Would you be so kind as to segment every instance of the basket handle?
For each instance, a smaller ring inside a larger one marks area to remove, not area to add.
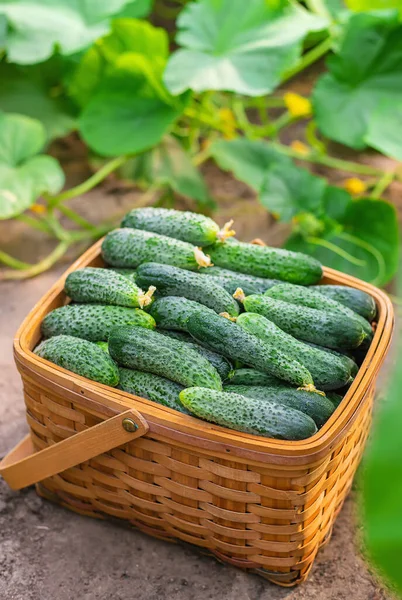
[[[30,434],[28,434],[0,463],[0,474],[12,489],[16,490],[29,486],[77,465],[123,444],[131,441],[147,433],[149,426],[141,414],[134,409],[130,409],[87,429],[35,453]]]

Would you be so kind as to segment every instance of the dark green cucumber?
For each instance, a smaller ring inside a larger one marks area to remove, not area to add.
[[[237,242],[239,243],[217,243],[205,250],[210,256],[214,265],[254,276],[266,278],[273,278],[305,285],[316,283],[322,278],[322,268],[320,263],[315,259],[306,255],[282,249],[261,246],[253,244]]]
[[[218,282],[221,286],[225,288],[228,293],[233,294],[239,286],[244,292],[247,295],[263,293],[271,287],[279,282],[278,280],[270,279],[266,279],[233,271],[215,266],[206,268],[202,268],[198,271],[203,275],[208,275]]]
[[[186,414],[190,414],[181,403],[179,399],[180,392],[184,389],[183,386],[166,378],[150,373],[131,369],[119,368],[120,379],[118,388],[129,393],[139,396]]]
[[[284,382],[277,378],[273,376],[266,373],[249,368],[238,368],[231,372],[231,373],[227,379],[227,385],[238,385],[261,386],[267,386],[284,384]]]
[[[239,431],[262,436],[288,440],[300,440],[312,436],[317,430],[315,423],[309,416],[294,409],[272,401],[248,398],[236,393],[220,392],[194,387],[181,391],[180,400],[184,406],[198,417],[225,427]]]
[[[351,377],[354,378],[358,371],[358,366],[351,356],[347,354],[342,353],[335,350],[314,344],[310,342],[304,342],[309,346],[316,349],[333,355],[337,357],[341,360],[347,370],[349,370]]]
[[[248,398],[253,398],[265,401],[273,401],[287,406],[306,414],[313,419],[319,429],[325,423],[334,411],[334,407],[331,401],[319,394],[297,389],[287,386],[258,386],[236,385],[227,385],[223,388],[225,392],[237,393]]]
[[[239,360],[257,369],[275,376],[297,386],[306,387],[313,387],[313,379],[309,371],[297,361],[292,359],[273,344],[269,344],[250,334],[235,323],[213,312],[207,313],[199,311],[188,318],[187,326],[189,333],[198,341],[232,360]]]
[[[358,321],[343,314],[338,314],[313,308],[303,307],[279,300],[274,299],[264,294],[247,296],[244,300],[245,311],[261,314],[274,323],[284,331],[299,339],[308,341],[334,349],[351,349],[359,346],[365,337],[365,333]]]
[[[93,304],[70,304],[53,310],[45,317],[42,323],[42,334],[46,338],[62,334],[68,335],[93,341],[107,341],[110,332],[113,327],[120,325],[135,325],[144,328],[152,329],[155,328],[155,322],[152,316],[139,309],[109,305]]]
[[[322,294],[339,302],[365,318],[370,322],[375,318],[377,310],[374,299],[367,293],[361,290],[346,286],[334,285],[322,285],[318,286],[311,286],[317,291]]]
[[[176,296],[168,296],[159,298],[151,305],[150,314],[156,321],[158,328],[187,331],[187,322],[190,316],[200,311],[215,313],[212,310],[197,302]]]
[[[337,408],[343,399],[343,396],[334,392],[330,392],[327,394],[327,398],[332,402],[335,410]]]
[[[196,213],[171,209],[147,207],[134,209],[125,216],[120,227],[127,227],[156,233],[187,242],[196,246],[206,246],[211,244],[218,240],[222,235],[223,239],[227,234],[225,228],[221,231],[219,226],[209,217]]]
[[[301,286],[294,285],[286,283],[281,283],[274,286],[264,294],[278,300],[289,302],[296,305],[344,314],[351,318],[357,319],[364,331],[367,341],[372,341],[373,333],[370,323],[363,317],[337,301],[329,297],[322,295],[318,290],[314,290]]]
[[[197,271],[200,266],[207,267],[210,263],[210,259],[198,248],[188,243],[155,233],[127,228],[115,230],[107,234],[102,244],[102,255],[106,263],[114,267],[135,268],[145,262],[157,262],[171,265],[188,270]]]
[[[349,363],[327,352],[314,348],[307,344],[295,338],[281,329],[262,315],[250,312],[246,312],[239,316],[237,320],[237,324],[253,335],[259,337],[262,341],[275,344],[276,347],[287,354],[291,359],[297,360],[307,368],[311,374],[315,384],[319,389],[324,391],[338,388],[344,385],[349,379],[351,375],[350,367]]]
[[[59,335],[43,341],[38,345],[34,351],[37,355],[47,360],[76,374],[97,382],[114,387],[119,383],[119,374],[117,366],[106,352],[97,345],[86,340],[66,335]]]
[[[134,283],[135,283],[136,273],[135,269],[121,268],[117,268],[111,267],[110,270],[124,276]]]
[[[162,334],[186,343],[196,351],[206,358],[218,372],[222,380],[228,379],[233,369],[232,365],[226,357],[200,345],[188,334],[178,331],[163,330]]]
[[[109,269],[95,268],[88,267],[75,271],[69,274],[66,279],[64,288],[66,293],[73,301],[83,303],[97,303],[142,308],[148,305],[152,302],[152,295],[153,291],[145,293],[141,288],[124,276]]]
[[[208,360],[183,342],[169,338],[161,333],[142,328],[127,326],[114,328],[109,337],[109,351],[112,358],[121,366],[147,372],[166,377],[184,386],[198,386],[220,390],[223,387],[218,373]]]
[[[146,287],[151,286],[155,286],[160,294],[167,296],[180,296],[200,303],[204,305],[218,313],[226,312],[231,316],[236,316],[240,313],[238,304],[230,294],[221,286],[211,278],[206,278],[199,274],[195,273],[169,265],[150,262],[140,265],[137,270],[137,276],[136,280],[138,285]]]

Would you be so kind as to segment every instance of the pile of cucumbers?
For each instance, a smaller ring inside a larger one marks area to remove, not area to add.
[[[344,286],[317,285],[322,276],[322,266],[317,260],[304,254],[237,241],[229,223],[222,229],[209,217],[193,213],[159,208],[138,208],[125,215],[120,228],[108,234],[101,245],[106,268],[86,268],[69,273],[64,290],[72,302],[47,314],[42,323],[43,340],[35,350],[39,356],[84,377],[148,399],[178,411],[242,432],[288,440],[304,439],[314,434],[331,416],[358,371],[357,364],[365,354],[373,336],[371,324],[376,315],[376,304],[367,293]]]

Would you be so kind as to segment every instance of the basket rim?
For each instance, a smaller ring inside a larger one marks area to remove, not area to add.
[[[21,324],[14,339],[14,353],[17,366],[21,373],[28,373],[31,380],[39,379],[42,383],[70,396],[76,404],[94,404],[100,412],[111,415],[132,407],[139,411],[149,424],[150,430],[164,437],[180,439],[183,444],[205,449],[209,448],[226,456],[231,455],[265,462],[269,461],[282,464],[290,460],[297,463],[310,462],[313,458],[319,459],[347,432],[360,410],[369,389],[376,377],[390,345],[394,324],[394,313],[392,304],[385,292],[368,283],[330,268],[324,267],[324,276],[320,283],[346,285],[368,292],[375,300],[379,316],[376,330],[371,345],[354,381],[343,400],[322,428],[313,436],[304,440],[296,441],[279,440],[235,431],[186,415],[132,394],[86,379],[35,355],[32,350],[43,317],[60,303],[60,297],[66,298],[63,290],[66,277],[71,272],[94,263],[101,264],[101,239],[92,246],[71,265],[35,305]]]

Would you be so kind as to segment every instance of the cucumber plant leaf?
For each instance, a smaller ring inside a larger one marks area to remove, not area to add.
[[[45,130],[39,121],[21,115],[0,113],[0,219],[8,219],[21,213],[34,203],[43,192],[54,194],[61,190],[64,183],[64,174],[57,160],[52,157],[38,154],[46,141]]]
[[[244,182],[256,191],[259,192],[264,181],[268,170],[276,163],[289,166],[293,164],[290,158],[281,153],[265,142],[256,140],[248,140],[244,138],[239,138],[232,140],[217,140],[211,144],[209,152],[221,169],[232,172],[237,179]]]
[[[180,47],[170,58],[164,78],[167,88],[174,94],[179,94],[188,89],[198,92],[209,90],[225,90],[251,96],[257,96],[270,92],[280,83],[281,77],[285,71],[296,64],[301,54],[303,38],[311,31],[324,30],[328,24],[327,20],[310,13],[298,4],[283,0],[268,2],[264,0],[198,0],[187,5],[180,14],[177,23],[179,31],[176,40]]]
[[[6,49],[9,61],[20,64],[33,64],[44,61],[52,55],[56,48],[61,54],[68,55],[89,46],[92,42],[108,31],[111,16],[119,12],[128,4],[128,0],[98,0],[94,2],[74,0],[11,0],[0,0],[0,14],[7,18],[8,26],[8,32],[6,40]]]
[[[383,153],[402,162],[402,142],[400,133],[402,130],[402,96],[398,103],[391,99],[383,99],[373,113],[373,118],[369,121],[368,130],[366,136],[366,141],[370,146]]]
[[[122,10],[114,16],[120,18],[144,18],[149,15],[152,9],[153,5],[153,0],[133,0],[124,6]]]
[[[394,104],[402,102],[402,26],[396,11],[384,11],[373,13],[356,13],[348,19],[343,37],[336,54],[329,58],[327,62],[329,71],[319,79],[313,93],[313,105],[318,128],[329,138],[358,150],[364,149],[367,144],[387,153],[389,131],[398,128],[400,119],[394,111],[387,111],[388,103]],[[402,139],[397,148],[398,156],[402,151]],[[383,131],[382,124],[385,118],[387,122],[387,129]],[[395,135],[392,151],[395,156]]]
[[[399,9],[402,15],[402,6],[400,0],[345,0],[347,6],[350,10],[358,12],[363,12],[376,10],[395,9]]]

